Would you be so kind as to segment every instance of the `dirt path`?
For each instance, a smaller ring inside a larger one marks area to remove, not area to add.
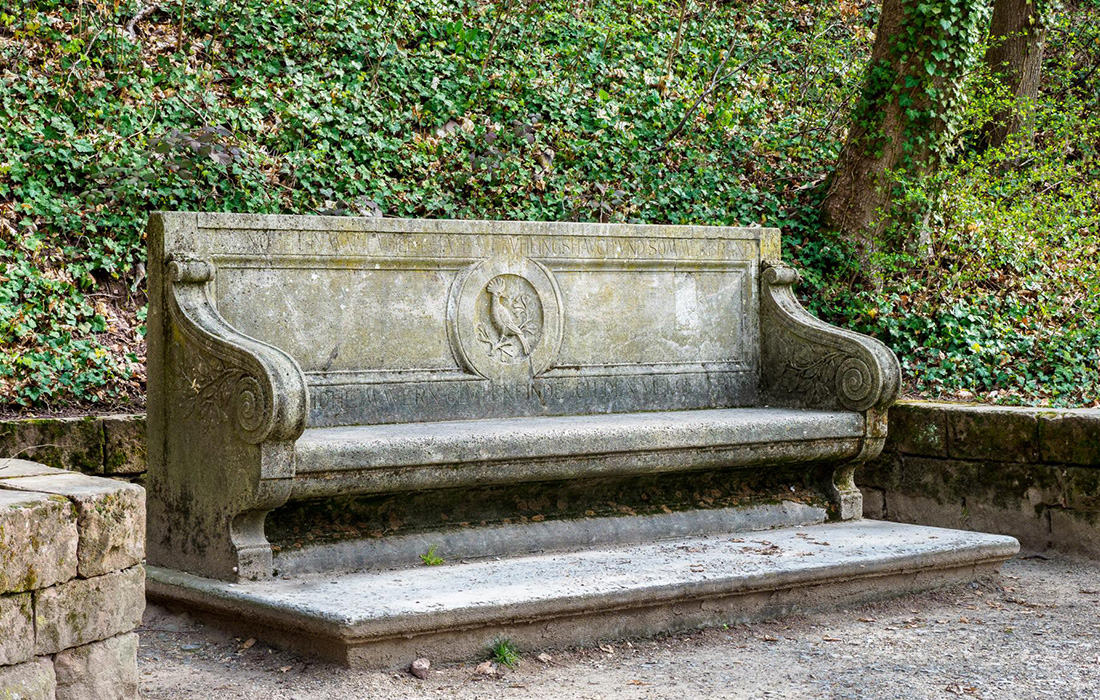
[[[591,700],[610,698],[695,700],[777,698],[879,699],[982,698],[989,700],[1036,698],[1100,699],[1100,563],[1054,555],[1047,559],[1024,556],[1007,563],[996,580],[841,611],[627,643],[615,641],[598,648],[554,652],[547,663],[528,653],[519,667],[492,678],[474,673],[475,663],[434,668],[426,681],[402,672],[354,672],[311,661],[258,644],[251,645],[152,606],[142,630],[140,660],[143,696],[147,700],[238,699],[261,700],[353,700],[415,698]]]

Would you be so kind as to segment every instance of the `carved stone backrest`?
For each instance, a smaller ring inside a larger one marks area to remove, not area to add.
[[[517,222],[447,221],[177,213],[160,213],[150,225],[150,246],[168,271],[153,281],[164,286],[153,295],[168,300],[173,323],[194,326],[262,358],[259,367],[225,358],[188,367],[195,411],[234,411],[245,435],[292,435],[302,427],[278,410],[305,410],[262,395],[273,381],[308,404],[308,425],[320,426],[533,415],[577,414],[753,405],[760,397],[760,261],[778,258],[779,234],[775,229]],[[268,417],[256,401],[272,406]],[[270,380],[250,379],[266,371]]]

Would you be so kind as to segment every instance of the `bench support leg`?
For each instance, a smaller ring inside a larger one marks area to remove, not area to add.
[[[887,432],[887,414],[885,409],[871,409],[865,412],[865,433],[859,453],[850,461],[832,469],[826,481],[827,490],[836,511],[836,517],[840,520],[854,520],[862,517],[863,500],[862,495],[855,482],[855,473],[860,465],[879,456],[883,448]]]
[[[859,462],[850,462],[833,469],[829,485],[829,495],[836,509],[836,517],[840,520],[854,520],[862,517],[863,505],[862,493],[856,486],[854,479],[855,470],[859,466]]]

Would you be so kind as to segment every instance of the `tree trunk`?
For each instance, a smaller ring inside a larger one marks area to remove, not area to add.
[[[865,273],[875,282],[872,254],[884,244],[883,236],[890,222],[899,223],[902,213],[916,221],[900,238],[892,237],[887,245],[892,249],[913,241],[927,212],[898,210],[899,182],[934,171],[945,148],[946,140],[951,137],[962,78],[966,70],[981,11],[979,3],[928,2],[920,0],[883,0],[874,47],[859,101],[853,111],[847,139],[830,182],[822,210],[826,225],[854,244]]]
[[[1024,130],[1028,141],[1032,138],[1029,115],[1031,102],[1038,96],[1046,27],[1035,0],[996,0],[991,21],[990,43],[985,60],[995,80],[1000,83],[1014,100],[1014,105],[992,115],[992,120],[983,131],[982,145],[993,147],[1001,146],[1009,135]]]

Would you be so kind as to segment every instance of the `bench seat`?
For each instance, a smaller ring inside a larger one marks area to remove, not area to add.
[[[760,407],[738,408],[410,423],[306,429],[295,444],[295,498],[316,497],[352,492],[375,493],[419,489],[712,468],[842,460],[858,455],[865,432],[863,415],[854,412]]]

